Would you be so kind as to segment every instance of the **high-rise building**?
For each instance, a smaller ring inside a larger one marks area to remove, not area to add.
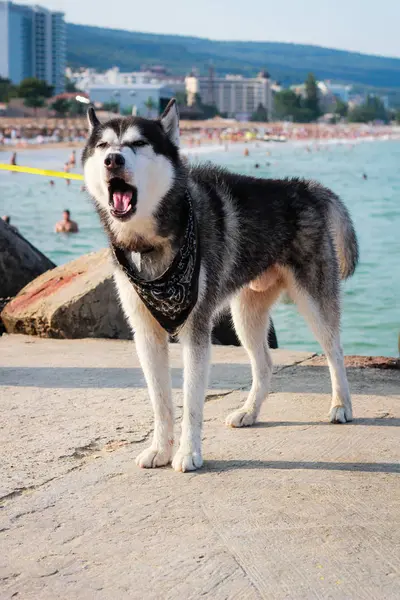
[[[34,77],[44,80],[54,87],[54,93],[60,93],[64,88],[64,74],[66,63],[66,31],[63,12],[53,12],[40,6],[19,5],[9,1],[0,1],[0,76],[9,79],[14,83],[18,84],[27,77]]]
[[[269,119],[271,118],[273,98],[272,93],[272,82],[269,75],[266,71],[262,71],[254,78],[245,78],[240,75],[227,75],[223,77],[216,77],[211,66],[208,76],[198,77],[194,74],[190,74],[186,79],[186,89],[189,107],[196,103],[196,96],[199,95],[203,104],[216,106],[219,112],[225,114],[229,117],[234,117],[243,120],[248,120],[261,104],[266,110]]]

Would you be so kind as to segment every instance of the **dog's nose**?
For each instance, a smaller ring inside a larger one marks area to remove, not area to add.
[[[110,153],[105,157],[104,162],[105,166],[110,170],[114,169],[121,168],[124,166],[125,162],[124,156],[120,153]]]

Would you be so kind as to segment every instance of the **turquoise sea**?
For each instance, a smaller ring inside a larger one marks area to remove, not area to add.
[[[305,145],[259,143],[258,147],[250,145],[250,157],[244,157],[242,146],[227,151],[202,152],[191,159],[209,160],[243,173],[274,178],[296,176],[316,179],[332,189],[342,197],[351,212],[359,238],[361,257],[360,264],[353,278],[343,284],[343,304],[342,335],[344,350],[348,354],[397,356],[400,327],[400,141],[375,141],[353,145],[347,144],[313,145],[309,152]],[[105,246],[106,242],[96,215],[86,194],[80,191],[81,183],[72,181],[69,187],[64,180],[57,180],[51,188],[48,178],[0,172],[0,215],[9,214],[14,225],[36,246],[57,264],[62,264],[82,254]],[[279,304],[274,310],[273,315],[280,347],[319,351],[319,347],[293,305]],[[71,151],[48,149],[18,152],[18,164],[61,170]],[[54,234],[54,225],[65,208],[69,208],[73,219],[79,222],[80,234],[73,236]],[[9,162],[9,153],[2,152],[0,162]]]

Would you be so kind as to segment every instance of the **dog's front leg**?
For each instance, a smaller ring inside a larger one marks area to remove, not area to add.
[[[201,467],[203,462],[201,444],[204,400],[207,387],[210,357],[211,341],[211,328],[206,328],[203,323],[200,327],[196,327],[195,322],[191,321],[185,328],[180,340],[183,347],[184,377],[184,407],[180,445],[172,463],[173,468],[177,471],[192,471]]]
[[[146,309],[142,309],[134,320],[135,340],[137,352],[145,377],[154,413],[154,427],[153,440],[151,446],[139,454],[136,460],[137,465],[144,468],[153,468],[163,466],[171,462],[173,443],[173,432],[174,424],[168,354],[168,335],[151,316]]]

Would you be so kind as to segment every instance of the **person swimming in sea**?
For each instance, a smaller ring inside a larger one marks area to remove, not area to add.
[[[76,166],[76,152],[77,151],[73,150],[70,156],[69,161],[69,165],[72,169],[73,168]]]
[[[70,212],[67,208],[63,212],[63,219],[55,224],[55,232],[60,233],[60,232],[67,233],[79,233],[78,225],[76,222],[70,219]]]

